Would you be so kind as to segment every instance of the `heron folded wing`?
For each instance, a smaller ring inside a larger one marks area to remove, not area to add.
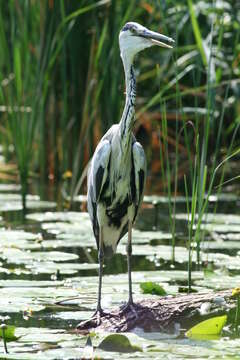
[[[136,198],[136,206],[135,217],[136,217],[139,207],[141,204],[143,197],[144,188],[146,179],[146,161],[145,154],[143,148],[140,143],[136,142],[135,142],[132,147],[133,155],[134,168],[135,178]]]
[[[97,147],[94,154],[91,164],[91,166],[89,174],[89,178],[88,189],[92,188],[92,197],[94,198],[90,199],[96,203],[98,202],[101,194],[101,191],[106,180],[108,175],[108,165],[110,157],[111,151],[111,146],[108,140],[102,140]]]

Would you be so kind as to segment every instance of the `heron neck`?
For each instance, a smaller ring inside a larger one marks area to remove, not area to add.
[[[133,63],[129,63],[123,61],[125,73],[126,91],[126,97],[124,109],[120,123],[120,127],[122,143],[127,143],[124,145],[128,145],[131,138],[132,130],[134,122],[135,109],[136,93],[136,79],[135,77]],[[124,146],[125,149],[128,146]]]

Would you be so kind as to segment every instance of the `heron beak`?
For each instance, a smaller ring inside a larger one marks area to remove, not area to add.
[[[174,47],[166,43],[171,43],[172,45],[175,41],[171,38],[156,32],[148,30],[149,29],[144,29],[144,30],[138,33],[138,35],[145,38],[150,40],[154,45],[156,45],[167,48],[171,48]]]

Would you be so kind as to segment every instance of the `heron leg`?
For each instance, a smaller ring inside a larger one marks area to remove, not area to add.
[[[103,312],[101,306],[101,295],[102,283],[103,265],[104,256],[103,249],[102,229],[102,227],[101,226],[100,229],[99,246],[98,256],[99,264],[99,275],[98,292],[98,296],[97,307],[96,312],[101,314]]]
[[[129,290],[129,294],[128,305],[133,305],[132,287],[131,267],[132,246],[132,224],[129,220],[128,229],[128,235],[127,252],[128,273]]]
[[[102,284],[103,264],[104,259],[103,244],[103,240],[102,227],[100,227],[99,242],[98,256],[99,264],[99,274],[98,293],[97,306],[96,310],[90,319],[80,322],[77,326],[77,328],[84,328],[85,326],[89,326],[89,324],[94,327],[99,326],[101,323],[101,317],[107,314],[103,312],[101,305],[101,294]]]
[[[100,225],[99,244],[98,256],[99,264],[99,276],[98,291],[98,295],[97,306],[96,310],[94,314],[97,318],[97,325],[100,325],[101,321],[101,316],[105,314],[104,313],[101,306],[101,295],[102,283],[103,265],[104,258],[103,245],[103,239],[102,228]]]
[[[135,305],[133,301],[132,288],[131,266],[132,246],[132,222],[129,221],[128,228],[128,242],[126,248],[127,252],[128,272],[129,292],[129,296],[127,304],[121,307],[121,313],[126,313],[130,311],[135,316],[133,317],[138,318],[137,310],[137,306]]]

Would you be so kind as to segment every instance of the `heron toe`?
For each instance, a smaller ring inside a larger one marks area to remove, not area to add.
[[[77,327],[78,329],[91,328],[91,327],[94,328],[98,326],[100,326],[101,322],[101,318],[107,316],[108,314],[109,313],[105,312],[101,309],[97,309],[94,313],[91,318],[83,321],[78,324]]]
[[[127,313],[125,314],[129,313],[127,314],[133,314],[136,319],[139,317],[137,311],[137,305],[135,303],[128,301],[127,304],[122,306],[121,309],[120,313],[122,314]]]

